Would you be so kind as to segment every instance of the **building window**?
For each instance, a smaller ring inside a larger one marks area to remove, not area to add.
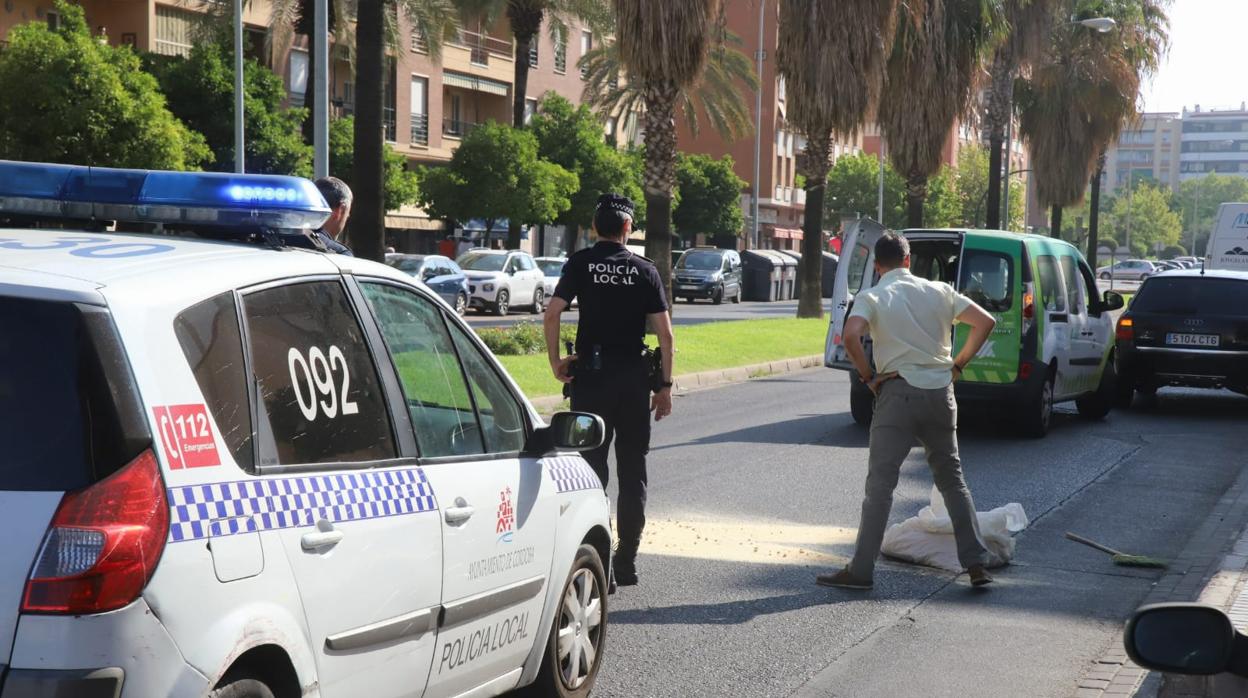
[[[530,67],[535,69],[539,67],[539,35],[534,35],[530,40],[529,54],[528,58]]]
[[[581,56],[582,58],[592,50],[592,33],[588,31],[583,31],[581,35]],[[588,74],[586,68],[582,67],[580,72],[583,79]]]
[[[292,49],[289,55],[289,88],[291,95],[291,101],[297,106],[304,104],[308,80],[309,58],[308,53],[301,49]]]
[[[411,34],[411,50],[416,53],[427,54],[429,51],[427,39],[424,31],[420,29],[414,29]]]
[[[410,112],[410,142],[414,144],[427,145],[429,137],[428,118],[428,82],[427,78],[412,76],[411,81]]]
[[[608,144],[614,146],[617,142],[618,117],[612,116],[607,120],[605,128],[605,139]]]
[[[787,93],[786,82],[784,76],[779,76],[777,84],[777,100],[780,102],[785,102]]]
[[[156,5],[156,33],[154,45],[155,53],[163,55],[172,55],[188,57],[193,46],[193,26],[196,16],[189,12],[160,5]]]
[[[525,124],[528,124],[536,113],[538,104],[536,99],[532,98],[526,98],[525,102],[523,119]]]
[[[57,31],[61,25],[59,13],[51,11],[46,13],[46,21],[48,28],[52,31]]]
[[[554,57],[555,71],[561,74],[566,73],[567,63],[567,40],[566,33],[561,30],[558,34],[555,40],[555,52]]]

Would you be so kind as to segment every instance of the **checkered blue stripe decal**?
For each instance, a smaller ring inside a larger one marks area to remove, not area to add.
[[[250,480],[168,488],[170,511],[170,543],[248,532],[314,526],[319,519],[337,522],[394,516],[434,511],[438,508],[433,489],[421,468],[402,470],[368,471],[330,475]]]
[[[561,493],[598,488],[602,489],[602,483],[591,467],[581,457],[558,457],[543,460],[545,467],[550,474],[556,486],[557,491]]]

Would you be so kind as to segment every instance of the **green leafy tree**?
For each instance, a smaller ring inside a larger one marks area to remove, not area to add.
[[[685,155],[681,156],[677,166],[677,186],[680,192],[680,199],[673,212],[673,222],[676,232],[692,243],[699,232],[712,237],[721,236],[739,236],[744,228],[744,216],[740,202],[742,190],[747,184],[735,174],[733,160],[729,154],[718,160],[706,155]]]
[[[151,55],[146,57],[147,69],[155,75],[167,99],[170,111],[190,127],[204,136],[215,158],[209,169],[232,172],[234,165],[234,72],[232,62],[232,50],[219,41],[196,43],[188,58]],[[245,115],[245,167],[247,172],[309,176],[312,171],[312,149],[303,142],[301,128],[306,109],[283,109],[286,92],[282,78],[255,60],[246,60],[244,69]]]
[[[129,48],[113,48],[91,36],[81,7],[58,0],[55,6],[62,19],[59,29],[51,30],[46,23],[37,21],[14,28],[8,35],[9,44],[0,54],[0,92],[7,96],[0,100],[0,153],[10,159],[104,166],[178,170],[195,169],[212,157],[201,135],[189,129],[169,111],[155,78],[141,69],[141,61]]]
[[[1174,258],[1187,255],[1187,250],[1182,246],[1177,244],[1168,246],[1161,252],[1161,258],[1164,259],[1175,259]]]
[[[957,166],[953,173],[954,183],[961,210],[957,226],[972,228],[981,228],[989,225],[988,204],[990,184],[989,151],[981,146],[973,145],[960,148],[958,156]],[[1007,229],[1018,230],[1022,224],[1025,201],[1025,192],[1022,184],[1015,179],[1010,185],[1010,213],[1005,225]]]
[[[577,175],[556,164],[541,159],[538,155],[538,140],[531,132],[495,123],[488,123],[477,128],[467,135],[447,166],[422,168],[419,172],[419,202],[435,218],[465,221],[475,218],[484,219],[487,231],[503,219],[532,224],[550,223],[571,207],[573,194],[580,188]]]
[[[418,185],[417,173],[407,170],[405,157],[387,146],[384,152],[383,203],[387,211],[395,210],[403,206],[417,201]],[[352,187],[353,193],[357,192],[354,154],[353,121],[352,116],[331,121],[329,131],[330,174],[339,178]],[[353,225],[354,216],[348,225]]]
[[[625,152],[618,151],[606,143],[601,123],[587,105],[575,106],[565,98],[549,92],[542,100],[538,113],[534,115],[528,127],[537,140],[539,157],[577,175],[580,187],[571,195],[571,206],[557,216],[553,222],[573,230],[589,225],[599,196],[606,192],[618,192],[637,202],[642,200],[639,159]],[[576,237],[569,234],[568,243],[573,243]]]
[[[1221,203],[1248,202],[1248,179],[1233,175],[1209,174],[1201,177],[1187,180],[1182,183],[1174,200],[1184,229],[1183,239],[1189,244],[1193,254],[1204,254]]]
[[[1129,193],[1122,193],[1114,200],[1106,228],[1116,238],[1126,241],[1133,254],[1140,256],[1155,254],[1161,248],[1179,243],[1182,230],[1182,225],[1178,214],[1171,209],[1171,194],[1168,189],[1143,184],[1136,187]]]
[[[944,165],[937,174],[929,179],[927,185],[927,194],[924,204],[924,215],[925,227],[934,228],[958,227],[962,225],[963,204],[957,188],[957,170]]]
[[[847,155],[837,159],[829,174],[825,204],[825,211],[831,220],[859,217],[878,218],[878,185],[879,165],[877,156],[865,154]],[[885,162],[885,175],[884,220],[880,222],[888,229],[904,229],[906,220],[905,182],[890,164]]]

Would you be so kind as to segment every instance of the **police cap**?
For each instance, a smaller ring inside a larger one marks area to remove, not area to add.
[[[625,196],[614,193],[606,193],[599,197],[596,208],[600,210],[605,209],[615,211],[626,215],[631,219],[634,215],[635,206],[632,200]]]

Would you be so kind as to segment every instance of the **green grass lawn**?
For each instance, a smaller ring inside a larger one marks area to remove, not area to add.
[[[766,319],[702,324],[675,327],[676,344],[675,375],[756,364],[770,361],[818,354],[823,352],[828,320]],[[545,354],[520,356],[503,356],[497,357],[530,399],[560,394],[561,386],[552,376]],[[658,346],[653,336],[648,339],[651,346]]]

